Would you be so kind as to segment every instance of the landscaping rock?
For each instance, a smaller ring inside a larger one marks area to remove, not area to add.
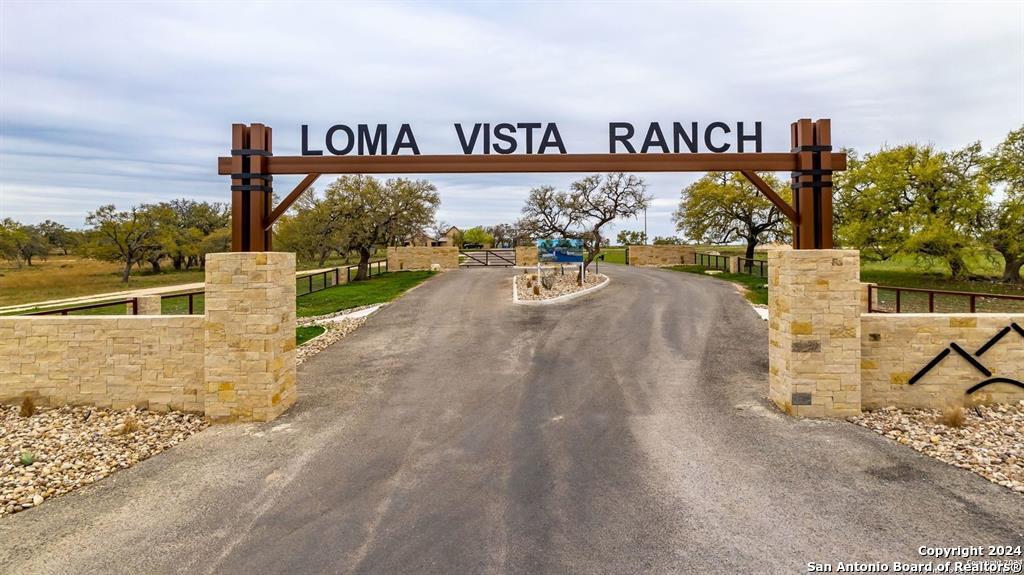
[[[566,269],[564,276],[558,272],[548,273],[539,281],[543,286],[538,294],[534,293],[532,287],[527,288],[527,283],[538,284],[530,279],[535,275],[517,274],[514,279],[517,288],[518,298],[522,300],[546,300],[592,288],[608,280],[607,276],[588,272],[582,287],[577,284],[578,268]],[[545,287],[550,284],[550,288]]]
[[[941,423],[942,410],[913,410],[905,411],[895,408],[886,408],[854,416],[851,421],[925,454],[960,468],[972,471],[991,481],[1020,493],[1024,493],[1024,400],[1015,404],[971,407],[965,410],[964,426],[950,427]]]
[[[0,406],[0,516],[39,506],[51,498],[93,483],[118,470],[129,467],[182,441],[207,426],[209,421],[198,415],[175,412],[153,412],[137,409],[115,411],[86,407],[38,408],[32,417],[20,417],[18,406]],[[135,431],[131,431],[132,425],[125,424],[134,420]],[[28,466],[21,463],[35,458]]]
[[[327,331],[299,347],[296,352],[296,364],[299,365],[309,358],[349,335],[364,323],[366,316],[356,318],[333,321],[321,317],[315,324],[324,327]]]

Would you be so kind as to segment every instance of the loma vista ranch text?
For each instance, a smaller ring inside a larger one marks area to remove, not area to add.
[[[686,123],[674,122],[664,127],[656,121],[639,129],[629,122],[609,122],[608,127],[609,153],[697,153],[703,150],[714,153],[762,151],[762,122],[756,121],[751,128],[750,123],[738,122],[734,125],[716,121],[702,126],[697,122]],[[475,123],[468,127],[460,123],[453,124],[454,134],[464,154],[524,154],[568,153],[556,123],[537,123]],[[301,125],[301,148],[303,156],[336,155],[392,155],[421,153],[410,124],[401,124],[397,131],[390,131],[388,124],[359,124],[355,125],[335,124],[325,131],[322,148],[316,143],[310,144],[309,125]]]

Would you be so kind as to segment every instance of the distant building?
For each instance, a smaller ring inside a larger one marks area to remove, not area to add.
[[[421,246],[426,247],[435,246],[455,246],[462,232],[457,227],[452,226],[440,238],[435,238],[422,231],[415,234],[404,240],[400,245],[407,246]]]
[[[460,229],[455,226],[451,226],[437,241],[439,242],[435,245],[444,246],[455,246],[458,244],[458,240],[462,233]]]

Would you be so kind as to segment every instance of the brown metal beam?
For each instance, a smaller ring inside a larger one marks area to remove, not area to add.
[[[311,173],[306,176],[293,190],[290,194],[279,203],[271,212],[264,224],[264,230],[270,230],[278,218],[317,180],[320,175],[319,173]]]
[[[793,207],[780,196],[761,178],[754,171],[742,170],[741,173],[764,195],[787,217],[794,226],[799,225],[799,217]]]
[[[274,156],[264,158],[265,172],[278,175],[296,174],[416,174],[439,173],[554,173],[577,172],[692,172],[715,171],[759,171],[774,172],[798,170],[801,166],[798,153],[702,153],[660,154],[563,154],[541,155],[460,155],[360,156]],[[218,173],[223,175],[232,174],[231,157],[220,157],[218,161]],[[832,154],[832,170],[843,170],[847,166],[845,153]]]

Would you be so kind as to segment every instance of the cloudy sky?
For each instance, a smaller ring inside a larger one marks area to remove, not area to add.
[[[53,2],[0,0],[0,215],[30,223],[50,219],[80,227],[87,212],[106,202],[120,207],[181,197],[226,201],[229,182],[216,174],[215,157],[228,154],[231,122],[262,122],[273,127],[275,155],[298,154],[301,123],[319,137],[333,123],[411,123],[422,153],[459,153],[454,122],[557,122],[569,152],[607,152],[607,122],[763,121],[765,152],[788,149],[788,123],[800,117],[832,117],[834,143],[868,151],[887,144],[919,142],[954,148],[979,139],[988,148],[1024,122],[1024,2],[904,3],[661,3],[613,2],[515,3]],[[543,184],[566,185],[572,174],[431,176],[442,196],[441,219],[462,226],[513,221],[530,187]],[[672,234],[671,212],[680,191],[696,175],[647,175],[655,202],[647,217],[650,235]],[[286,193],[298,178],[277,177],[275,187]],[[619,222],[619,229],[642,229],[642,222]]]

